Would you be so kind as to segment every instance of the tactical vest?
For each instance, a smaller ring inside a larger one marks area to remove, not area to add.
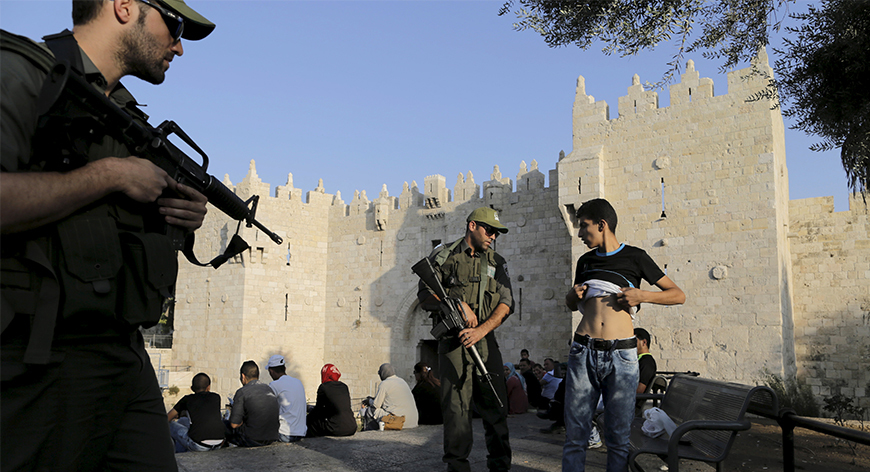
[[[483,322],[487,319],[498,304],[500,299],[495,278],[495,272],[497,265],[494,251],[488,250],[481,254],[477,264],[460,263],[458,259],[450,257],[457,253],[463,237],[448,246],[443,246],[432,253],[431,260],[441,273],[441,280],[449,296],[466,302],[477,313],[479,322]]]
[[[38,364],[48,363],[53,339],[66,333],[54,330],[57,323],[68,327],[79,322],[106,330],[130,331],[139,326],[152,326],[159,321],[164,301],[172,295],[178,267],[177,257],[169,239],[162,234],[162,221],[155,204],[140,204],[120,193],[114,193],[80,209],[60,221],[29,231],[3,236],[0,287],[2,291],[2,328],[4,333],[16,317],[29,317],[30,326],[24,362]],[[65,123],[62,117],[49,117],[42,115],[37,133],[33,138],[30,166],[18,170],[23,172],[71,170],[106,157],[125,157],[132,154],[129,149],[99,129],[87,129],[88,123]],[[57,60],[69,63],[75,72],[81,74],[83,69],[81,53],[70,31],[44,38],[55,58],[28,39],[2,31],[2,48],[20,54],[46,73]],[[138,121],[144,124],[148,117],[131,104],[123,107]]]

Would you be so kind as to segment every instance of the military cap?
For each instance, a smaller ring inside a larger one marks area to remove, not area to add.
[[[499,221],[498,212],[492,208],[486,207],[479,207],[472,212],[467,218],[467,223],[472,221],[484,223],[496,229],[501,233],[508,233],[508,228]]]

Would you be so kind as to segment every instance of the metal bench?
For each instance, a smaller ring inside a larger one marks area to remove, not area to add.
[[[663,437],[651,438],[642,433],[643,418],[636,418],[631,427],[629,464],[632,471],[645,471],[635,460],[640,454],[654,454],[666,462],[669,471],[678,472],[680,459],[696,460],[716,465],[717,471],[721,471],[723,462],[727,457],[738,431],[748,430],[752,423],[744,416],[749,408],[754,412],[778,411],[778,400],[773,390],[765,386],[750,386],[676,374],[670,382],[661,402],[661,409],[667,413],[677,426],[670,438]]]

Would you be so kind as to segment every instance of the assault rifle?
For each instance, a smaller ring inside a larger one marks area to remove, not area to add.
[[[54,65],[45,80],[38,104],[41,128],[68,135],[73,149],[57,149],[64,159],[59,165],[60,170],[68,170],[84,164],[83,158],[87,155],[87,144],[81,136],[108,134],[125,144],[135,156],[151,161],[178,182],[195,189],[207,197],[209,202],[232,219],[245,222],[247,227],[255,226],[266,234],[277,244],[282,244],[283,239],[255,219],[259,195],[254,195],[246,203],[213,176],[207,173],[208,157],[197,145],[175,122],[167,120],[155,128],[136,122],[127,111],[123,110],[91,85],[64,60]],[[236,233],[224,254],[217,257],[208,264],[200,264],[192,254],[193,234],[188,235],[182,228],[166,224],[166,233],[177,250],[182,250],[189,261],[197,265],[216,267],[249,247]],[[199,154],[202,161],[201,166],[168,140],[173,134]]]
[[[441,283],[436,275],[429,259],[425,258],[412,266],[412,271],[432,290],[439,301],[438,321],[433,326],[431,333],[437,340],[449,336],[454,336],[467,326],[467,319],[464,309],[460,300],[448,296]],[[503,408],[503,404],[492,382],[492,376],[488,371],[476,347],[473,345],[467,348],[480,375],[480,380],[486,382],[492,390],[499,406]]]

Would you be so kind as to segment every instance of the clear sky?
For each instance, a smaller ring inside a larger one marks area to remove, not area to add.
[[[190,4],[218,26],[206,40],[184,43],[185,54],[173,61],[164,84],[156,87],[133,78],[123,80],[156,124],[168,119],[177,122],[210,157],[209,172],[221,179],[227,174],[235,184],[247,174],[250,160],[254,158],[260,179],[275,186],[284,185],[290,172],[296,189],[313,190],[322,177],[327,194],[340,191],[345,202],[351,201],[355,190],[365,190],[370,201],[377,197],[384,183],[393,197],[401,193],[403,182],[422,184],[427,175],[442,174],[452,189],[458,174],[471,171],[477,184],[489,180],[494,165],[515,182],[521,161],[536,160],[545,176],[557,163],[559,151],[572,152],[571,114],[577,76],[586,77],[586,93],[609,103],[611,118],[617,117],[617,98],[626,94],[635,72],[643,81],[658,82],[672,53],[667,45],[631,58],[606,57],[597,46],[586,52],[574,47],[550,49],[536,33],[512,31],[512,16],[497,17],[501,1],[395,1],[187,0]],[[848,210],[848,190],[838,151],[818,153],[807,150],[814,138],[786,129],[786,141],[791,199],[834,195],[837,211]],[[0,0],[0,27],[36,39],[71,26],[69,0]],[[719,64],[706,61],[699,54],[690,56],[702,77],[713,77],[715,96],[727,92],[727,78],[719,73]],[[668,92],[659,90],[660,106],[668,106]]]

